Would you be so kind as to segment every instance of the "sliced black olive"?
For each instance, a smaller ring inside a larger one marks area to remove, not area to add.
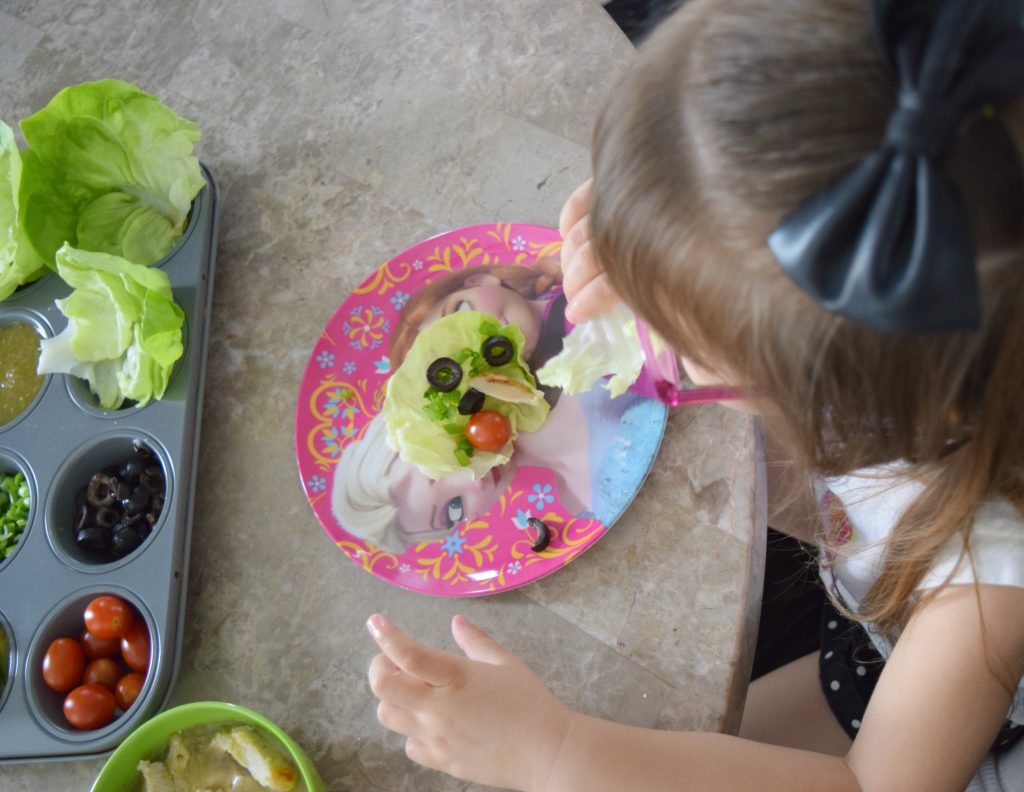
[[[125,481],[118,481],[118,482],[115,488],[115,500],[122,502],[130,496],[131,492],[131,486]]]
[[[119,523],[112,531],[111,549],[115,557],[123,557],[138,547],[141,542],[139,535],[130,527]]]
[[[490,336],[484,342],[481,349],[482,354],[486,362],[493,366],[498,366],[503,365],[509,362],[514,358],[515,350],[513,343],[508,339],[502,336]]]
[[[137,456],[133,456],[120,467],[118,474],[122,480],[131,481],[136,481],[143,471],[145,460]]]
[[[122,500],[121,502],[126,514],[139,514],[145,511],[150,502],[151,494],[150,490],[141,486],[137,486],[132,491],[130,495]]]
[[[471,415],[477,413],[483,408],[485,397],[483,393],[471,387],[461,398],[458,405],[458,412],[462,415]]]
[[[164,489],[164,479],[163,472],[159,466],[151,465],[144,470],[139,479],[139,485],[153,491],[158,491]]]
[[[100,528],[96,526],[86,526],[77,531],[76,536],[76,544],[84,549],[99,551],[109,550],[110,545],[110,538],[108,534]]]
[[[150,509],[158,516],[164,506],[165,498],[162,493],[153,494],[150,504]]]
[[[119,512],[110,507],[102,507],[96,511],[94,519],[96,525],[102,528],[111,528],[117,523],[120,517]]]
[[[137,530],[143,526],[149,526],[145,522],[144,517],[145,515],[143,510],[135,511],[130,511],[126,510],[123,520],[124,524],[132,527]]]
[[[136,453],[141,457],[145,459],[151,458],[153,454],[152,450],[140,439],[136,438],[131,442]]]
[[[74,524],[75,531],[77,532],[86,527],[91,522],[90,517],[90,510],[83,502],[77,509]]]
[[[436,359],[427,369],[427,379],[431,386],[442,392],[447,392],[456,389],[462,380],[463,372],[461,366],[455,360],[445,357]]]
[[[117,484],[117,480],[103,473],[97,473],[92,476],[87,486],[86,495],[86,499],[89,504],[95,507],[101,507],[108,506],[115,500],[115,489]]]
[[[541,552],[548,547],[551,537],[550,531],[547,525],[541,520],[534,517],[529,517],[526,524],[537,532],[537,536],[531,548],[535,552]]]

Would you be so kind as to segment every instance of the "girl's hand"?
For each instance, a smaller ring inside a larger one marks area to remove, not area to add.
[[[456,642],[465,653],[465,658],[416,642],[382,616],[374,614],[366,624],[382,652],[370,663],[369,678],[371,689],[380,700],[377,717],[384,726],[407,737],[406,753],[413,761],[468,781],[516,789],[542,789],[575,714],[559,702],[528,667],[462,616],[454,616],[451,629]]]
[[[575,190],[566,202],[560,214],[559,229],[564,241],[561,253],[561,261],[563,273],[563,287],[568,300],[566,317],[575,324],[592,318],[612,308],[620,300],[612,289],[594,254],[591,238],[589,214],[592,203],[592,178]]]

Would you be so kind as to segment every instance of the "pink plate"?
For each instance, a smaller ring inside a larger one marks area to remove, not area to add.
[[[428,297],[423,288],[446,278],[456,282],[463,270],[498,265],[533,267],[537,260],[558,255],[562,240],[555,229],[525,224],[500,223],[456,229],[415,245],[380,266],[344,301],[315,342],[301,386],[296,413],[296,452],[301,483],[318,520],[341,551],[371,574],[405,589],[438,596],[486,595],[521,586],[561,568],[597,541],[616,520],[640,488],[661,443],[667,410],[660,402],[631,392],[612,401],[602,387],[576,397],[561,395],[544,427],[560,432],[555,448],[577,447],[573,463],[549,457],[544,464],[515,464],[529,458],[517,455],[486,482],[494,489],[484,498],[480,482],[442,480],[435,485],[390,484],[400,465],[382,441],[362,443],[365,437],[383,437],[372,421],[382,408],[385,384],[392,370],[389,346],[403,310]],[[524,294],[523,287],[481,268],[461,289],[533,306],[539,340],[534,355],[557,344],[568,327],[562,316],[565,301],[557,284],[540,294]],[[456,519],[451,530],[427,533],[432,505],[423,499],[442,489],[453,499],[437,503],[445,513]],[[541,518],[551,531],[551,544],[541,553],[533,552],[527,519]],[[340,523],[336,513],[366,515],[374,530]],[[406,540],[385,549],[372,541],[397,532]],[[533,283],[548,286],[551,277]],[[470,306],[487,311],[483,303]]]

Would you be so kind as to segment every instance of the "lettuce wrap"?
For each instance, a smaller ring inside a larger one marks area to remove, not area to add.
[[[516,325],[503,325],[490,314],[473,311],[459,311],[433,322],[419,333],[405,360],[387,383],[383,414],[387,425],[389,446],[405,461],[416,466],[424,475],[436,479],[459,470],[473,480],[481,478],[493,468],[509,461],[518,431],[535,431],[546,421],[549,407],[522,357],[526,339]],[[508,419],[511,431],[508,442],[499,451],[493,452],[473,448],[466,439],[465,430],[471,416],[458,413],[459,402],[471,387],[484,393],[483,409],[498,412]],[[438,390],[427,378],[428,369],[440,358],[451,358],[461,366],[463,374],[457,387],[445,392]],[[513,344],[514,354],[510,362],[497,366],[489,365],[481,353],[483,342],[494,336],[501,336]]]

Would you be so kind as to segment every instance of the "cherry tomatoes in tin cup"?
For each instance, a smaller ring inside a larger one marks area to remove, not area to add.
[[[124,675],[118,682],[114,691],[117,706],[123,711],[127,711],[138,697],[144,684],[145,678],[143,674],[137,672],[133,672]]]
[[[66,693],[80,684],[85,666],[85,655],[79,643],[71,638],[62,637],[56,639],[49,645],[42,662],[42,677],[47,686],[58,693]]]
[[[78,730],[90,730],[100,728],[110,723],[113,719],[116,707],[115,695],[108,689],[102,685],[93,683],[79,686],[73,689],[65,699],[63,707],[64,714],[68,722]]]
[[[481,410],[471,416],[465,431],[466,436],[471,445],[478,450],[493,452],[500,450],[508,442],[510,435],[510,425],[508,419],[500,413],[489,410]]]
[[[125,673],[119,663],[111,658],[97,658],[86,665],[82,678],[83,684],[99,684],[114,692],[118,682]]]
[[[131,626],[134,620],[134,613],[130,604],[121,598],[111,595],[102,595],[92,600],[87,606],[84,615],[85,626],[88,631],[99,638],[113,638],[122,636]]]
[[[147,672],[150,655],[150,636],[144,620],[140,616],[127,631],[121,636],[121,655],[127,665],[134,671],[143,673]]]
[[[79,641],[87,659],[92,660],[99,658],[113,658],[117,656],[120,651],[120,637],[100,638],[94,635],[86,629],[84,629],[80,635]]]

